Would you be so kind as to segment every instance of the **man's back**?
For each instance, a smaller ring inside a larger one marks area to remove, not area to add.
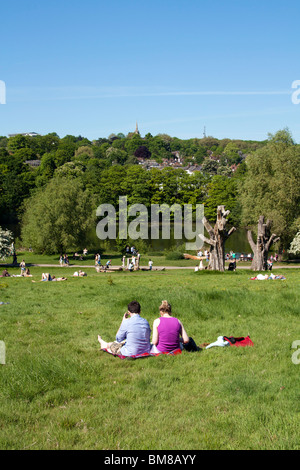
[[[135,314],[130,318],[123,321],[121,326],[117,334],[116,339],[119,343],[120,342],[126,339],[126,343],[121,349],[120,353],[125,356],[131,356],[150,352],[150,337],[151,331],[150,326],[147,320],[141,317],[139,314]]]

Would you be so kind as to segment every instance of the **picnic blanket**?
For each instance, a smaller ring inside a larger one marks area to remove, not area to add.
[[[115,354],[111,353],[108,349],[101,349],[101,351],[106,352],[111,355],[112,355],[121,359],[133,360],[150,357],[154,357],[158,356],[163,355],[173,356],[181,354],[182,350],[179,348],[167,353],[163,353],[165,352],[159,353],[145,353],[137,355],[131,356],[124,356],[120,354]]]
[[[206,349],[208,349],[215,346],[221,347],[230,346],[242,347],[249,346],[255,346],[249,336],[245,337],[237,337],[229,336],[231,337],[225,336],[219,336],[217,340],[218,341],[213,342],[206,346]]]
[[[250,336],[244,337],[230,337],[224,336],[224,340],[226,340],[228,341],[230,346],[242,347],[249,346],[255,346],[250,338]]]

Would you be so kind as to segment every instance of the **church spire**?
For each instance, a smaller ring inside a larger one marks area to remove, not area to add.
[[[136,121],[136,128],[134,133],[138,135],[140,135],[140,133],[138,129],[138,124]]]

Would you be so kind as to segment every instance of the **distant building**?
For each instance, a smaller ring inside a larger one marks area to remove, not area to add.
[[[172,151],[174,152],[170,152],[174,155],[174,158],[175,162],[180,163],[182,163],[180,155],[180,152],[178,151]]]
[[[153,160],[147,160],[147,162],[145,164],[146,168],[160,168],[160,164],[157,161]]]
[[[8,134],[8,137],[14,137],[18,135],[26,136],[35,137],[41,135],[35,132],[28,132],[26,133],[22,133]]]
[[[41,160],[28,160],[24,162],[29,165],[31,167],[36,168],[40,166],[41,162]]]
[[[194,166],[189,166],[186,168],[184,168],[186,172],[190,175],[192,175],[194,172],[199,171],[201,172],[202,171],[202,167],[198,165],[192,165]]]

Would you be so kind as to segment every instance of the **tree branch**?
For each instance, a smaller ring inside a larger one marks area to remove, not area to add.
[[[269,240],[266,245],[267,250],[269,250],[269,249],[272,244],[277,242],[280,238],[280,237],[275,238],[276,236],[276,234],[272,234]]]
[[[201,240],[208,244],[212,246],[216,246],[216,242],[214,240],[210,239],[209,239],[202,234],[197,235],[199,236]]]
[[[212,236],[213,238],[214,232],[214,231],[210,224],[206,218],[207,217],[203,217],[203,219],[202,220],[205,227],[211,238]]]
[[[252,237],[252,233],[250,229],[249,231],[248,229],[247,234],[248,241],[250,245],[253,252],[255,252],[256,248],[256,246],[254,242]]]
[[[229,231],[227,235],[227,239],[228,238],[232,235],[232,233],[236,231],[236,228],[234,227],[232,227]]]

